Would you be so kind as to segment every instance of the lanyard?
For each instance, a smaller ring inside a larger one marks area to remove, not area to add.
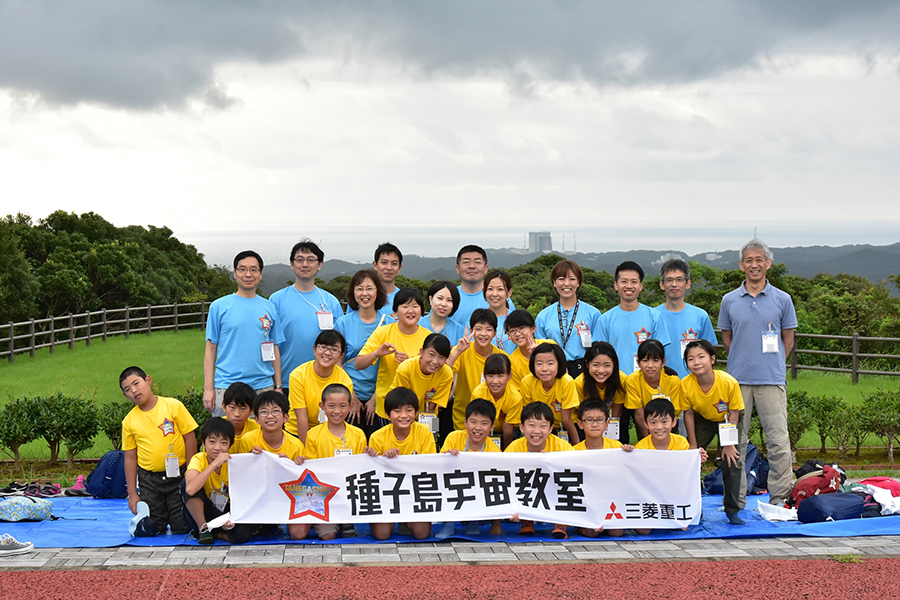
[[[561,345],[564,350],[571,336],[580,302],[581,301],[577,300],[573,310],[574,310],[568,328],[566,332],[563,323],[563,311],[559,302],[557,304],[560,332],[562,343]]]
[[[320,310],[312,303],[295,287],[291,286],[298,295],[317,312]],[[316,286],[316,290],[319,294],[322,301],[321,308],[322,312],[329,312],[326,307],[324,295],[323,295],[321,290]]]

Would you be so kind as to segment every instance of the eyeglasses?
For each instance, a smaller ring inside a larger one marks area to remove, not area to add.
[[[589,425],[600,424],[605,423],[607,419],[603,418],[584,418],[586,419],[581,419],[582,422]]]
[[[257,412],[257,418],[263,419],[271,415],[272,416],[277,417],[282,415],[283,411],[279,409],[274,409],[270,411],[266,410],[261,410]]]
[[[478,258],[480,259],[464,259],[460,261],[459,265],[466,267],[472,265],[480,267],[485,264],[485,260]]]
[[[258,274],[262,271],[257,267],[249,267],[251,268],[243,267],[237,267],[235,270],[236,273],[243,275],[249,272],[254,275]]]
[[[666,278],[662,281],[665,285],[669,285],[674,283],[681,284],[685,283],[688,280],[684,277],[676,277],[672,278]]]
[[[293,262],[300,264],[308,264],[312,265],[318,263],[319,259],[314,256],[310,256],[306,257],[298,256],[293,259]]]
[[[316,345],[316,349],[323,354],[328,354],[333,355],[341,353],[341,348],[336,346],[328,346],[319,344]]]
[[[376,288],[373,286],[368,286],[364,287],[362,286],[358,286],[354,288],[354,292],[358,293],[369,292],[367,293],[372,293],[376,291]]]

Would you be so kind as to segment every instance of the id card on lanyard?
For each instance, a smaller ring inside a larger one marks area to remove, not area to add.
[[[780,332],[774,330],[772,322],[768,322],[768,331],[763,331],[762,336],[762,353],[778,353],[779,349],[778,341],[780,336]]]
[[[165,456],[165,467],[166,477],[180,477],[180,472],[179,457],[174,452],[173,444],[170,444],[170,453]]]
[[[566,330],[563,320],[563,312],[561,304],[557,303],[558,316],[561,342],[561,346],[565,352],[565,350],[567,343],[571,336],[575,323],[580,302],[581,301],[576,301],[571,318],[569,320],[568,329]]]

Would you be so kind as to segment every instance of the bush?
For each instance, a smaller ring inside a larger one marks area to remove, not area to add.
[[[62,442],[66,442],[68,466],[73,466],[74,455],[91,447],[93,440],[99,429],[98,411],[92,399],[66,396],[60,393],[33,399],[36,403],[37,425],[39,435],[47,441],[50,451],[50,465],[55,466],[58,462],[59,450]]]
[[[39,421],[36,409],[37,398],[20,398],[18,399],[10,399],[0,412],[0,442],[12,451],[16,469],[21,468],[21,463],[19,450],[21,446],[35,440],[40,436],[38,428]]]
[[[796,455],[797,445],[804,434],[812,427],[814,420],[814,414],[812,408],[812,401],[805,391],[789,391],[787,394],[787,421],[788,431],[791,453],[791,461],[796,463]]]
[[[858,457],[862,438],[867,434],[858,408],[840,401],[831,415],[830,434],[837,445],[839,452],[839,460],[844,461],[847,457],[847,450],[852,443],[856,441],[856,456]]]
[[[203,403],[203,392],[194,388],[186,388],[175,396],[183,403],[198,425],[195,433],[197,437],[198,447],[202,446],[202,442],[199,438],[201,429],[204,423],[211,417],[211,413],[206,409]]]
[[[883,439],[887,445],[887,459],[889,463],[893,463],[894,442],[900,442],[900,392],[879,389],[875,392],[870,394],[863,393],[862,418],[865,429]]]
[[[813,396],[808,399],[814,425],[820,438],[820,452],[823,454],[827,452],[826,443],[826,438],[832,434],[835,425],[834,416],[842,404],[841,398],[835,396]]]
[[[122,440],[122,422],[127,414],[134,408],[134,404],[129,401],[118,400],[118,401],[106,403],[99,408],[99,429],[104,432],[116,450],[121,450]]]

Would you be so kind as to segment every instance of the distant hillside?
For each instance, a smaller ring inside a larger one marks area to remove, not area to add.
[[[900,242],[888,246],[850,245],[835,247],[826,246],[773,248],[776,263],[785,263],[790,274],[812,278],[819,273],[862,275],[872,282],[878,282],[892,274],[900,273]],[[612,272],[623,261],[632,260],[641,265],[647,273],[655,273],[663,261],[673,256],[725,269],[737,268],[739,258],[737,250],[703,253],[692,256],[673,250],[637,250],[625,252],[591,253],[569,253],[555,252],[594,270]],[[432,258],[406,254],[401,274],[426,281],[433,279],[456,279],[455,256]],[[511,249],[488,249],[489,264],[493,267],[506,269],[535,260],[540,254]],[[284,264],[266,265],[261,287],[264,294],[268,295],[293,281],[294,275],[289,266]],[[355,264],[340,260],[327,260],[318,276],[327,281],[337,276],[353,274],[356,270],[372,266],[368,264]]]

